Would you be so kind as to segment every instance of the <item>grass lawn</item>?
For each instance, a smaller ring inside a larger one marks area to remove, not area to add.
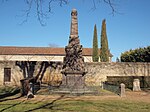
[[[37,96],[33,99],[19,98],[16,96],[3,99],[0,99],[0,112],[43,112],[150,112],[150,102],[139,101],[135,100],[130,100],[130,98],[121,98],[118,96],[109,97],[103,96],[81,96],[77,97],[73,96],[45,96],[47,95],[39,96],[41,95]]]

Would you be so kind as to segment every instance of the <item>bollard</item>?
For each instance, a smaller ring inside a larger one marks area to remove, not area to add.
[[[125,91],[125,85],[126,84],[122,83],[120,85],[120,95],[121,97],[125,97],[126,96]]]
[[[133,84],[133,91],[141,91],[140,84],[140,80],[138,79],[134,79]]]

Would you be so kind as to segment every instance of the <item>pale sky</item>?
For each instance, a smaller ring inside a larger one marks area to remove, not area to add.
[[[100,37],[102,20],[106,18],[106,24],[109,47],[111,52],[114,56],[112,61],[116,61],[116,58],[119,57],[121,53],[131,49],[133,49],[141,47],[145,47],[150,45],[150,0],[118,0],[116,7],[117,11],[121,13],[121,14],[116,13],[114,16],[110,15],[111,11],[110,7],[105,4],[100,4],[96,3],[97,7],[95,10],[91,10],[93,6],[91,0],[71,0],[67,6],[60,7],[56,4],[52,4],[52,9],[53,13],[49,14],[49,18],[45,19],[46,25],[44,27],[40,25],[33,10],[31,12],[27,22],[21,25],[19,24],[26,18],[22,16],[23,12],[26,8],[25,4],[24,4],[23,0],[10,0],[4,3],[0,3],[0,46],[13,46],[48,47],[49,44],[54,44],[60,47],[65,47],[68,43],[70,31],[70,27],[71,17],[70,13],[73,8],[76,8],[78,12],[78,22],[80,43],[87,48],[92,48],[93,32],[95,23],[97,25],[97,29],[99,44],[100,48]]]

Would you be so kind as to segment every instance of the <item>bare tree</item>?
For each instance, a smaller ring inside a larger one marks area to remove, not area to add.
[[[35,9],[33,10],[37,11],[35,12],[38,20],[41,25],[43,26],[45,25],[45,21],[44,20],[49,16],[46,16],[50,13],[52,13],[52,4],[56,3],[57,4],[61,7],[65,5],[68,5],[71,0],[23,0],[25,4],[26,6],[27,4],[27,8],[24,12],[25,18],[23,22],[21,23],[27,22],[28,19],[31,12],[31,10]],[[108,5],[109,8],[110,6],[112,14],[115,15],[113,14],[117,12],[116,11],[115,4],[116,0],[90,0],[93,4],[91,6],[93,11],[94,10],[100,5],[98,4],[103,4],[103,3]],[[1,0],[3,2],[8,1],[10,0]],[[84,0],[83,0],[83,2],[88,2]]]
[[[56,48],[60,47],[60,46],[54,43],[50,43],[49,42],[48,47],[52,48]]]

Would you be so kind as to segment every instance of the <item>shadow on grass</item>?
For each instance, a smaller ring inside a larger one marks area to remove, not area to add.
[[[64,98],[65,95],[61,95],[61,96],[49,103],[47,103],[39,107],[32,109],[24,111],[25,112],[29,112],[34,111],[39,109],[46,108],[48,105],[49,107],[49,109],[53,110],[54,104],[55,102],[60,100]]]
[[[11,100],[15,100],[21,98],[23,96],[19,95],[21,96],[18,96],[14,98],[1,99],[0,102],[8,101]]]
[[[74,99],[74,97],[70,97],[65,95],[62,95],[57,98],[47,103],[41,105],[37,107],[30,109],[22,111],[24,112],[28,112],[35,111],[41,109],[57,110],[60,110],[58,109],[54,109],[54,107],[59,106],[55,104],[56,102],[62,100],[62,99],[66,99],[67,100],[69,98]],[[16,103],[11,104],[7,104],[10,105],[8,107],[4,107],[4,108],[0,110],[0,112],[2,112],[10,110],[10,109],[15,107],[16,106],[20,105],[26,101],[27,101],[26,104],[31,103],[26,99],[20,101],[19,99]],[[18,96],[15,97],[15,96],[11,98],[1,99],[0,98],[0,102],[4,102],[7,101],[5,102],[9,101],[13,102],[14,101],[17,99],[21,98],[23,96],[20,95]],[[46,99],[45,98],[41,99],[41,100],[34,103],[35,104],[37,104],[43,101],[44,100]]]
[[[12,92],[7,93],[3,94],[0,95],[0,99],[1,99],[15,95],[19,93],[20,93],[20,89],[17,88],[17,89]]]
[[[1,110],[0,111],[1,112],[2,112],[11,108],[20,104],[24,102],[26,100],[24,100],[18,103],[12,104],[12,105]]]

